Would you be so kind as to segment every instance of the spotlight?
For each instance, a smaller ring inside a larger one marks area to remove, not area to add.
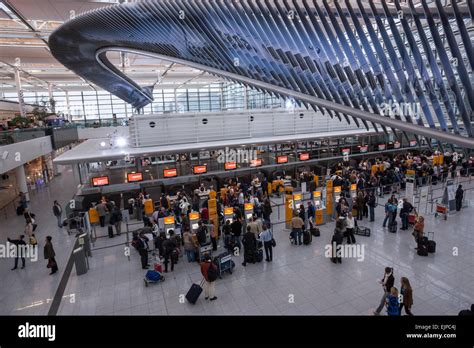
[[[107,146],[106,145],[106,144],[103,140],[101,143],[100,141],[100,146],[103,147]]]
[[[116,145],[119,147],[125,147],[127,144],[127,140],[123,137],[118,137],[116,140]]]

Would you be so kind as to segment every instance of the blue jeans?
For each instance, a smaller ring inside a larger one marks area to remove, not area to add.
[[[402,228],[404,229],[408,229],[409,224],[408,223],[408,218],[409,214],[407,213],[403,213],[401,217],[402,221]]]
[[[386,214],[386,215],[383,222],[383,227],[386,227],[387,220],[388,222],[390,218],[390,214]]]
[[[303,232],[302,229],[298,229],[296,227],[293,231],[293,235],[295,239],[295,244],[303,245],[302,244],[302,236]]]
[[[187,258],[188,262],[194,262],[195,260],[195,251],[193,250],[185,250],[185,251]]]

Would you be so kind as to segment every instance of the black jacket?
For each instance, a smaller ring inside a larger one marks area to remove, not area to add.
[[[411,213],[413,209],[413,205],[412,204],[408,202],[404,202],[400,212],[400,215],[407,214]]]
[[[257,241],[254,233],[250,232],[246,232],[243,237],[242,242],[243,245],[246,250],[256,249],[257,245]]]
[[[198,241],[201,245],[206,243],[207,239],[207,228],[204,226],[200,226],[197,232],[197,237]]]
[[[236,220],[234,221],[233,221],[231,225],[232,233],[235,236],[240,237],[242,233],[242,223],[240,221]]]
[[[463,198],[463,189],[459,188],[456,190],[455,199],[458,200],[462,200]]]
[[[172,253],[177,247],[177,245],[173,239],[168,239],[163,242],[163,247],[165,255],[168,255]]]
[[[386,284],[384,286],[384,290],[389,293],[394,284],[394,282],[393,271],[388,278]],[[382,283],[385,277],[385,273],[383,278],[382,279]]]

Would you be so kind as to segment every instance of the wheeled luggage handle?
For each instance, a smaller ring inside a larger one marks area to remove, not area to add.
[[[434,232],[429,232],[427,233],[428,237],[428,240],[435,240],[434,239]],[[432,235],[433,236],[432,239],[430,239],[430,235]]]

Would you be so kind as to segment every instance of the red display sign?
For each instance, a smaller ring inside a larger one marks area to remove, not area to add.
[[[225,165],[225,170],[232,170],[237,168],[237,163],[235,162],[226,162]]]
[[[109,185],[109,178],[108,176],[104,176],[102,177],[98,177],[92,178],[92,185],[95,187]]]
[[[386,149],[386,145],[384,144],[379,144],[378,146],[378,150],[381,151]]]
[[[163,172],[163,177],[167,178],[176,177],[177,175],[177,169],[175,168],[171,168],[173,169],[164,169]]]
[[[287,163],[288,161],[288,156],[278,156],[277,159],[277,163],[280,164]]]
[[[309,153],[301,153],[299,156],[299,160],[302,161],[304,161],[309,160],[310,156]]]
[[[194,174],[202,174],[207,173],[207,166],[205,165],[197,165],[199,166],[194,166],[193,169]]]
[[[410,147],[415,147],[417,145],[417,141],[416,140],[412,140],[411,142],[410,140]]]
[[[398,141],[394,143],[394,148],[397,149],[401,147],[400,141],[399,143]]]
[[[360,153],[367,153],[368,151],[368,146],[361,146],[360,149]]]
[[[128,174],[127,175],[127,180],[129,183],[132,182],[139,182],[143,180],[143,176],[142,173],[130,173]]]
[[[251,160],[250,166],[253,167],[257,167],[262,165],[262,159],[253,159],[255,160]]]
[[[346,149],[342,149],[342,155],[345,156],[349,155],[350,153],[350,148],[344,148]]]

